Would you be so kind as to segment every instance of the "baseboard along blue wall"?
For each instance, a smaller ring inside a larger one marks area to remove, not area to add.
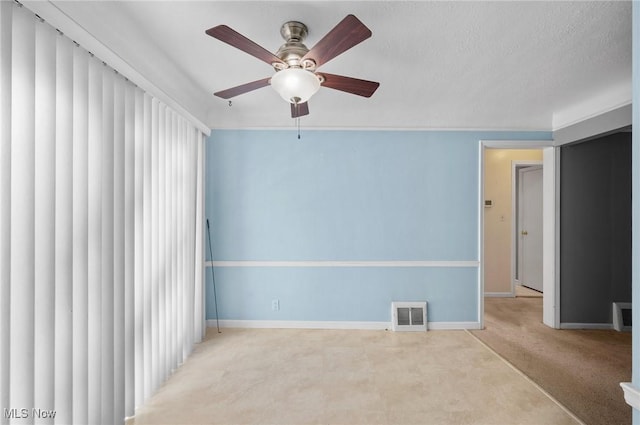
[[[246,261],[302,262],[309,261],[355,261],[376,262],[399,261],[478,262],[478,234],[479,140],[550,140],[551,132],[408,131],[303,131],[300,141],[293,130],[215,130],[206,142],[205,212],[210,221],[214,261],[239,261],[234,267],[214,267],[220,319],[239,320],[346,321],[390,321],[390,302],[395,301],[428,301],[428,321],[465,322],[478,321],[478,267],[465,265],[449,267],[300,267],[295,264],[285,267],[244,267]],[[207,318],[214,319],[211,272],[207,270]],[[279,300],[279,311],[272,310],[272,300]]]

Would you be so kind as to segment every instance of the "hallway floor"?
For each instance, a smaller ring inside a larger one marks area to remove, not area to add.
[[[631,381],[631,333],[611,330],[558,330],[547,327],[542,322],[542,298],[485,298],[485,329],[471,332],[544,389],[574,413],[588,425],[627,425],[631,423],[631,407],[626,404],[620,382]]]
[[[522,285],[515,285],[515,293],[516,297],[534,297],[539,298],[543,297],[543,293],[532,289]]]
[[[221,335],[210,329],[205,341],[197,346],[192,355],[139,411],[130,423],[141,424],[487,424],[575,424],[579,422],[526,378],[466,331],[439,331],[394,333],[390,331],[223,329]]]

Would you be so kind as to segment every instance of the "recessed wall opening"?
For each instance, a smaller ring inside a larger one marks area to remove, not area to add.
[[[481,321],[484,327],[484,297],[515,297],[517,288],[525,279],[532,282],[528,286],[543,294],[543,322],[552,327],[559,327],[558,313],[554,307],[557,290],[553,269],[556,248],[555,209],[555,149],[552,141],[482,141],[480,157],[481,164],[480,234],[481,284]],[[518,209],[519,194],[518,187],[522,171],[540,170],[530,174],[537,174],[537,186],[541,191],[532,202],[540,209],[537,213],[538,221],[533,230],[523,228],[523,218]],[[525,252],[534,252],[534,248],[522,244],[527,237],[537,235],[533,260],[525,262],[519,258]],[[487,207],[487,200],[491,201],[491,207]],[[529,277],[524,276],[526,270]]]

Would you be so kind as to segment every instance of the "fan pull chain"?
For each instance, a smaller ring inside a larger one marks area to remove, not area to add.
[[[299,141],[301,137],[300,134],[300,118],[299,115],[296,119],[297,123],[297,137]]]

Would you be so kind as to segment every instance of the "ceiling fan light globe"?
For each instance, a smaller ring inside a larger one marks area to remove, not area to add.
[[[271,84],[275,91],[285,100],[290,103],[303,103],[308,101],[320,88],[320,80],[314,73],[300,68],[289,68],[276,72],[271,79]]]

